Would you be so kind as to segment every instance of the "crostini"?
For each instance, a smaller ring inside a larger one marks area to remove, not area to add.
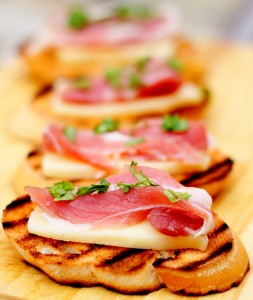
[[[52,87],[43,88],[33,100],[18,111],[10,123],[10,128],[13,133],[22,138],[37,142],[42,133],[43,128],[50,123],[58,122],[62,124],[67,123],[79,127],[90,127],[107,117],[111,117],[122,121],[131,122],[142,117],[152,115],[158,115],[174,111],[195,109],[202,112],[209,97],[207,90],[201,85],[186,79],[181,72],[180,64],[176,63],[177,60],[144,57],[126,68],[111,68],[101,75],[91,76],[83,76],[72,79],[62,78],[57,80]]]
[[[2,223],[4,231],[15,247],[22,259],[41,270],[59,284],[88,286],[100,285],[118,292],[128,294],[145,294],[159,289],[165,286],[172,292],[200,295],[225,291],[240,284],[249,269],[249,260],[245,248],[234,232],[211,210],[212,200],[209,194],[201,189],[183,186],[168,174],[152,168],[138,166],[133,162],[122,173],[108,177],[95,184],[76,188],[70,182],[60,182],[48,188],[26,187],[27,195],[12,202],[4,210]]]
[[[54,124],[47,126],[44,130],[42,145],[28,154],[14,178],[14,186],[18,194],[23,194],[25,185],[48,186],[62,179],[70,181],[78,185],[91,183],[103,177],[117,172],[133,159],[147,166],[154,167],[168,172],[185,185],[205,188],[214,198],[222,188],[233,166],[233,161],[228,157],[217,150],[202,121],[187,120],[174,114],[161,117],[146,118],[130,126],[120,125],[118,121],[108,118],[98,124],[91,130],[83,130],[70,126],[61,126]]]
[[[101,5],[85,9],[79,6],[71,6],[63,8],[56,13],[44,30],[24,44],[20,49],[20,55],[24,60],[30,73],[35,77],[44,82],[51,82],[60,76],[71,77],[94,73],[99,73],[112,65],[120,66],[129,64],[144,56],[154,55],[163,58],[178,55],[188,67],[185,73],[188,77],[196,79],[203,75],[205,62],[201,56],[200,47],[195,46],[184,38],[180,34],[181,24],[181,18],[179,10],[174,6],[162,4],[154,7],[144,6],[129,6],[105,7]]]

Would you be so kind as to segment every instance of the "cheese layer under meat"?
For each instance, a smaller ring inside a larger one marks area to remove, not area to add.
[[[64,102],[62,100],[57,94],[53,94],[51,101],[52,101],[52,107],[53,111],[60,115],[64,116],[84,118],[99,119],[107,117],[122,118],[135,117],[170,112],[184,107],[200,105],[204,100],[202,88],[193,83],[186,82],[175,92],[167,96],[160,96],[129,101],[112,103],[84,104],[76,104]]]
[[[71,180],[83,179],[86,180],[97,180],[105,176],[106,174],[103,170],[83,162],[62,156],[62,155],[51,153],[45,153],[42,160],[42,168],[44,176],[53,177]],[[173,175],[180,174],[189,173],[206,170],[209,167],[211,159],[209,154],[203,154],[203,161],[198,164],[196,163],[187,163],[176,161],[159,161],[157,160],[140,162],[140,164],[150,167],[162,170],[169,173]],[[120,169],[126,165],[130,164],[132,160],[119,160],[116,162],[115,160],[114,166]]]
[[[41,236],[59,240],[78,242],[99,244],[142,249],[167,250],[187,248],[193,248],[205,251],[203,250],[207,249],[208,239],[207,235],[195,237],[191,236],[181,237],[169,237],[157,231],[150,225],[148,221],[144,221],[138,224],[129,227],[113,229],[114,228],[90,228],[90,226],[83,224],[74,224],[65,220],[52,217],[41,211],[41,209],[37,207],[31,214],[28,224],[28,232]]]

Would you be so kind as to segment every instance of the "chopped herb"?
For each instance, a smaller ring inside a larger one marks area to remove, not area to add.
[[[77,129],[75,127],[69,126],[65,126],[63,132],[66,137],[70,142],[74,143],[76,138]]]
[[[69,11],[68,20],[68,27],[74,30],[78,30],[82,28],[89,23],[89,19],[87,14],[82,8],[78,7],[71,7],[73,8]]]
[[[94,132],[98,134],[107,133],[105,132],[113,131],[117,129],[119,125],[119,122],[110,118],[106,118],[99,124],[94,128]]]
[[[183,70],[183,65],[182,60],[181,62],[178,58],[172,57],[168,59],[168,63],[169,67],[179,72],[182,72]]]
[[[137,70],[141,72],[144,70],[147,64],[150,60],[151,58],[147,56],[145,57],[143,57],[139,59],[136,63]]]
[[[121,86],[121,70],[116,68],[112,69],[110,69],[106,71],[105,76],[106,79],[113,87],[118,88]]]
[[[92,184],[89,186],[80,187],[76,192],[73,184],[69,182],[64,181],[60,182],[54,184],[53,187],[49,187],[50,194],[54,197],[54,201],[69,200],[74,200],[76,196],[80,196],[95,193],[93,192],[102,193],[106,192],[109,187],[110,183],[105,180],[106,179],[101,179],[100,183],[96,184]]]
[[[144,6],[120,6],[115,8],[115,15],[119,18],[124,20],[127,19],[148,19],[154,16],[153,12],[150,7]]]
[[[72,183],[64,181],[53,184],[53,187],[50,187],[49,190],[51,194],[54,198],[54,201],[67,200],[73,200],[75,199],[74,186]]]
[[[106,179],[101,179],[100,183],[98,184],[92,184],[89,186],[80,187],[75,195],[80,196],[88,194],[91,194],[95,192],[99,193],[103,193],[106,192],[109,187],[110,183],[105,180]]]
[[[143,137],[139,137],[135,138],[125,142],[124,145],[129,146],[133,146],[143,142],[145,142],[145,138]]]
[[[131,88],[135,88],[134,89],[139,87],[142,86],[142,83],[139,77],[136,73],[131,73],[129,77],[129,85]]]
[[[73,86],[78,89],[81,89],[86,90],[90,88],[91,84],[90,80],[88,78],[82,77],[78,77],[80,78],[75,78],[72,82]]]
[[[181,118],[176,114],[173,115],[165,115],[163,119],[162,128],[163,129],[166,131],[180,132],[185,131],[189,128],[189,124],[188,124],[187,120]]]
[[[142,170],[138,171],[136,169],[137,163],[133,161],[132,160],[129,170],[132,174],[138,181],[137,182],[132,184],[128,184],[121,182],[117,183],[117,186],[121,188],[122,188],[124,193],[128,192],[131,188],[139,187],[152,186],[157,186],[157,184],[153,183],[154,182],[141,171]]]
[[[164,192],[165,195],[172,203],[177,202],[183,199],[187,201],[190,197],[191,195],[185,192],[176,192],[172,190],[168,189],[165,189]]]

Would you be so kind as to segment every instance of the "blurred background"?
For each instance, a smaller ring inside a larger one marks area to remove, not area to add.
[[[215,39],[223,39],[238,42],[253,42],[253,0],[172,0],[165,3],[170,2],[178,6],[182,13],[183,21],[183,25],[182,30],[185,35]],[[94,1],[84,0],[82,1],[66,0],[0,0],[0,63],[6,62],[15,55],[17,47],[26,39],[35,34],[40,30],[47,19],[58,7],[64,4],[77,3],[85,3],[83,4],[97,3],[97,5],[113,3],[123,3],[119,0],[109,1],[98,0]],[[157,3],[157,0],[147,0],[145,1],[134,1],[134,3]]]

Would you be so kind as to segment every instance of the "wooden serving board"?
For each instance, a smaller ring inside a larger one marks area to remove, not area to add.
[[[208,72],[207,81],[212,92],[213,98],[210,102],[205,116],[208,129],[212,132],[217,142],[217,146],[235,160],[235,166],[223,191],[215,201],[213,208],[240,236],[247,250],[252,264],[253,258],[253,47],[247,46],[235,46],[227,45]],[[100,287],[88,288],[76,288],[59,285],[51,280],[40,271],[20,261],[16,253],[1,228],[0,233],[0,299],[71,299],[75,300],[84,299],[103,299],[132,300],[143,299],[147,300],[158,299],[197,299],[197,297],[189,297],[172,294],[165,288],[145,296],[128,296],[118,294]],[[9,119],[17,109],[29,99],[36,89],[36,84],[26,77],[22,63],[16,62],[0,71],[0,189],[0,212],[2,217],[2,211],[7,204],[16,197],[11,184],[12,179],[18,167],[31,145],[23,141],[18,140],[9,134],[7,126]],[[238,299],[253,299],[253,275],[251,270],[240,286],[224,293],[198,297],[205,299],[221,299],[225,300]]]

